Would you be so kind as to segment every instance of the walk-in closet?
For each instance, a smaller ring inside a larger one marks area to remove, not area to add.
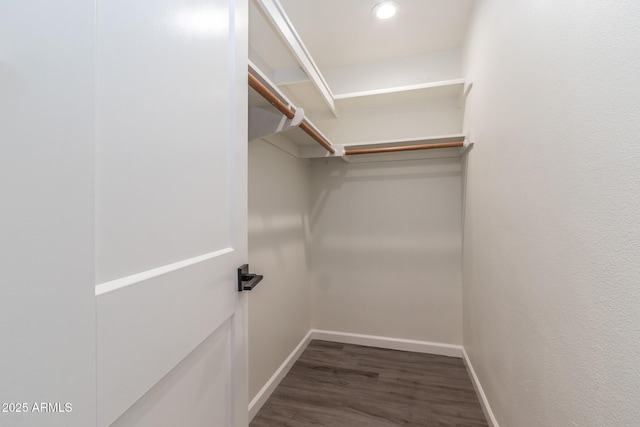
[[[251,406],[250,415],[254,417],[303,350],[313,340],[373,346],[461,358],[462,326],[462,254],[463,160],[473,150],[473,137],[465,123],[465,106],[474,84],[463,76],[463,46],[474,2],[409,1],[397,6],[397,15],[387,20],[377,19],[370,1],[338,2],[310,2],[258,0],[250,2],[249,61],[249,265],[265,278],[249,295],[249,370]],[[384,393],[376,405],[384,405]],[[372,413],[369,422],[378,422]]]
[[[26,0],[0,2],[0,368],[0,427],[384,427],[401,426],[522,427],[637,427],[640,423],[640,162],[640,2],[634,0],[164,0]]]

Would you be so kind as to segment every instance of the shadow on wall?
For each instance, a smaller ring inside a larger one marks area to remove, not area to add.
[[[300,261],[299,257],[302,253],[307,267],[310,263],[309,247],[310,231],[308,207],[309,203],[308,162],[298,159],[283,151],[278,149],[263,141],[258,140],[250,143],[248,229],[250,256],[254,262],[268,264],[264,267],[282,272],[289,269],[292,261],[291,256],[293,252],[296,257],[296,263]]]
[[[252,213],[249,217],[249,235],[250,240],[249,245],[252,251],[261,253],[268,252],[271,254],[271,260],[275,262],[277,267],[281,270],[285,269],[290,262],[287,253],[287,248],[298,245],[303,252],[308,265],[310,261],[309,257],[308,244],[310,236],[308,216],[303,214],[296,215],[294,214],[286,216],[281,214],[257,213]],[[300,245],[301,241],[305,244]]]
[[[469,156],[476,144],[473,144],[466,153],[462,155],[460,160],[461,162],[461,217],[462,237],[464,241],[464,220],[466,212],[467,199],[468,179]]]
[[[387,195],[378,184],[387,184],[391,182],[405,182],[411,185],[417,181],[426,181],[447,178],[461,178],[460,158],[440,158],[438,159],[426,159],[411,161],[379,162],[350,164],[338,159],[319,159],[312,162],[314,191],[312,195],[310,219],[312,228],[322,212],[327,201],[330,197],[331,193],[351,184],[358,183],[365,184],[367,190],[363,197],[376,196],[376,185],[378,185],[378,197],[383,197]],[[353,197],[353,204],[358,205],[359,198]],[[411,208],[411,203],[406,203],[407,208]]]
[[[339,160],[320,160],[312,163],[312,187],[310,221],[314,250],[362,250],[373,254],[379,252],[381,257],[390,252],[420,251],[426,254],[436,245],[438,251],[445,249],[455,240],[455,250],[459,249],[460,222],[453,224],[451,218],[461,219],[461,209],[460,188],[461,170],[459,158],[447,158],[395,162],[347,164]]]

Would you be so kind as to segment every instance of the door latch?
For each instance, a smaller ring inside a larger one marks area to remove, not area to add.
[[[244,263],[238,270],[238,292],[246,291],[250,291],[263,279],[263,275],[253,274],[249,273],[249,265]]]

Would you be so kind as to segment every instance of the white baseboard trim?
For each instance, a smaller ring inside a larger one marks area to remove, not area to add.
[[[475,389],[480,401],[481,406],[486,417],[490,427],[500,427],[494,415],[482,386],[478,378],[471,362],[464,348],[462,348],[462,354],[464,363],[471,378],[472,383]]]
[[[462,358],[462,346],[422,341],[358,334],[312,329],[312,339],[331,341],[340,343],[351,344],[382,348],[446,356]]]
[[[249,421],[251,421],[266,402],[276,388],[312,340],[313,330],[310,330],[277,370],[252,400],[249,404]]]

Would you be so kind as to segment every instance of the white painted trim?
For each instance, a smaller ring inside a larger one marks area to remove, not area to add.
[[[475,390],[478,396],[484,413],[488,423],[490,427],[500,427],[491,408],[488,400],[471,362],[463,346],[462,348],[462,357],[470,377]]]
[[[94,293],[98,296],[141,282],[181,269],[224,255],[233,252],[233,248],[229,247],[223,249],[177,262],[114,280],[96,285]]]
[[[295,28],[282,7],[278,0],[254,0],[255,4],[260,7],[271,22],[279,34],[281,38],[289,48],[289,50],[317,88],[332,112],[337,115],[334,103],[334,97],[332,92],[323,76]]]
[[[456,345],[404,339],[341,332],[311,329],[313,339],[343,343],[398,350],[447,356],[451,357],[462,358],[463,350],[462,346]]]
[[[472,148],[473,148],[474,144],[473,142],[469,142],[465,144],[460,152],[460,156],[467,154]]]
[[[313,330],[310,330],[296,347],[290,354],[267,382],[251,401],[248,408],[249,412],[249,420],[251,421],[266,402],[276,388],[287,374],[291,368],[311,341],[312,340]]]
[[[334,99],[338,100],[385,94],[434,88],[458,85],[465,84],[465,79],[461,78],[459,79],[455,79],[411,85],[364,91],[339,94],[334,95]]]
[[[465,86],[463,91],[461,95],[460,96],[458,103],[458,107],[463,107],[466,105],[466,101],[472,88],[473,88],[473,82],[465,82]]]
[[[462,148],[440,148],[442,149],[430,150],[421,150],[404,152],[386,153],[377,153],[358,155],[344,156],[343,159],[346,163],[358,164],[359,163],[376,163],[394,161],[408,161],[453,158],[460,158],[462,154]]]
[[[462,140],[466,140],[466,135],[462,133],[458,134],[435,135],[425,136],[421,136],[409,138],[402,138],[382,140],[351,142],[343,144],[348,148],[366,145],[402,144],[405,145],[416,144],[435,143],[455,141],[462,139]]]

